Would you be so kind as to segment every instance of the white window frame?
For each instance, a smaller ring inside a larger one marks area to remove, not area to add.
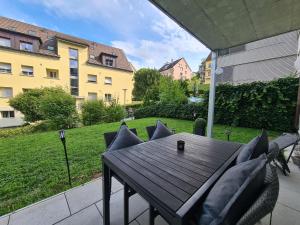
[[[88,74],[88,83],[97,83],[97,78],[98,80],[97,76],[98,75]]]
[[[112,94],[108,93],[105,93],[104,98],[105,96],[105,102],[111,102],[112,100]],[[110,97],[109,98],[109,96],[110,96]]]
[[[104,84],[107,85],[112,85],[112,77],[105,77],[104,80]]]
[[[15,118],[15,111],[11,110],[3,110],[5,111],[0,111],[1,117],[0,118],[8,119],[13,118]],[[3,115],[4,113],[8,113],[8,117],[4,117]],[[13,112],[13,116],[11,115]]]
[[[11,39],[9,38],[4,37],[0,37],[0,46],[7,47],[11,47]]]
[[[28,42],[20,41],[20,50],[26,51],[33,52],[33,43]],[[31,46],[30,48],[28,47]]]
[[[11,87],[0,87],[0,98],[9,98],[13,97],[13,88]],[[7,94],[8,93],[10,94]]]
[[[0,73],[11,73],[11,64],[10,63],[6,63],[0,62]]]
[[[30,77],[34,76],[34,70],[32,66],[21,65],[23,66],[21,66],[22,74],[22,75],[26,76],[30,76]]]

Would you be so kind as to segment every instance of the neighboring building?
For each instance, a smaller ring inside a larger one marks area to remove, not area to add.
[[[133,87],[133,70],[124,53],[123,50],[64,34],[43,28],[28,24],[3,17],[0,17],[0,127],[18,125],[22,122],[21,115],[9,106],[8,101],[12,97],[29,89],[54,86],[61,86],[75,97],[78,109],[83,100],[92,99],[102,99],[105,101],[110,101],[115,98],[122,104],[127,103],[131,103],[131,94]]]
[[[217,66],[223,68],[223,74],[216,77],[217,82],[221,83],[226,82],[235,84],[252,82],[257,81],[267,81],[290,75],[296,72],[294,64],[297,58],[298,40],[298,32],[296,31],[291,32],[239,46],[233,48],[220,50],[218,53],[218,59]]]
[[[162,66],[159,70],[160,73],[167,76],[171,76],[172,78],[176,80],[185,79],[191,79],[192,77],[192,71],[188,64],[184,58],[181,58],[174,61],[172,60],[169,64],[168,62]]]
[[[205,84],[210,84],[211,74],[211,52],[204,60],[203,59],[199,68],[200,78],[201,82]]]

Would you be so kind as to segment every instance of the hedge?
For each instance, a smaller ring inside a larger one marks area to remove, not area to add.
[[[222,84],[217,86],[216,90],[215,111],[215,116],[214,123],[223,124],[231,126],[237,126],[253,128],[262,128],[279,131],[293,131],[293,126],[296,106],[299,81],[299,78],[292,77],[288,77],[268,82],[256,82],[238,85]],[[150,106],[146,106],[139,108],[135,111],[135,117],[138,118],[159,116],[157,117],[164,117],[194,120],[194,112],[196,112],[196,117],[207,118],[208,98],[208,92],[206,92],[204,98],[204,103],[200,104],[183,104],[179,105],[173,104],[167,104],[157,103]]]

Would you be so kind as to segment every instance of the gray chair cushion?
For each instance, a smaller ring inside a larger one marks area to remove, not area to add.
[[[123,148],[132,146],[138,144],[143,143],[143,141],[131,131],[130,131],[126,125],[122,125],[119,130],[117,134],[112,142],[109,146],[107,150],[109,151],[116,150]]]
[[[256,137],[253,139],[247,144],[243,146],[237,158],[236,163],[237,164],[244,162],[248,160],[253,159],[259,157],[261,154],[266,153],[267,155],[269,149],[268,138],[267,134],[265,130],[264,129],[262,133],[260,136]]]
[[[158,120],[156,126],[156,128],[150,140],[154,140],[160,138],[166,137],[172,135],[172,133],[163,123]]]
[[[226,171],[213,187],[209,193],[202,206],[198,222],[199,225],[208,225],[231,224],[235,224],[239,219],[243,215],[258,196],[263,187],[266,170],[266,155],[264,154],[258,158],[238,164]]]

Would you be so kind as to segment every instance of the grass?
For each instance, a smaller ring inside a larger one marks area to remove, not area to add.
[[[19,136],[11,138],[4,138],[0,139],[0,216],[70,188],[68,185],[64,156],[62,145],[58,137],[58,132],[46,132]],[[100,154],[104,151],[105,147],[103,136],[103,132],[113,131],[118,129],[120,123],[109,123],[68,130],[66,132],[67,145],[70,163],[70,167],[73,186],[79,185],[96,177],[101,173],[101,165]],[[245,128],[232,128],[231,141],[236,141],[246,143],[261,132],[261,130]],[[142,139],[146,140],[147,138],[145,127],[149,125],[154,124],[157,118],[146,118],[127,122],[128,126],[137,128],[138,134]],[[173,119],[162,119],[171,128],[175,128],[177,133],[182,132],[192,132],[192,121],[179,120]],[[214,130],[214,137],[218,139],[227,140],[224,132],[225,126],[219,125],[215,125]],[[276,132],[269,132],[270,138],[280,135]]]

